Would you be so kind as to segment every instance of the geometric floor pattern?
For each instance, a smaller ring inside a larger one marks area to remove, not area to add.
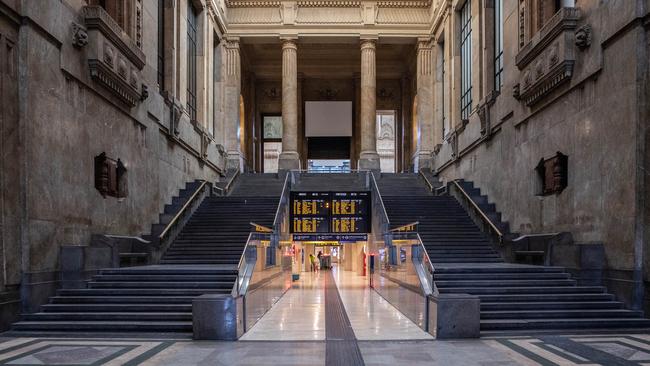
[[[51,338],[0,338],[0,365],[189,365],[325,365],[325,343],[321,341],[300,341],[196,342],[183,340],[63,339]],[[578,335],[496,338],[475,340],[437,341],[358,341],[365,365],[386,365],[405,364],[409,366],[424,365],[503,366],[518,365],[563,366],[580,365],[584,366],[597,365],[616,366],[645,365],[650,366],[650,335],[645,334],[588,336]]]

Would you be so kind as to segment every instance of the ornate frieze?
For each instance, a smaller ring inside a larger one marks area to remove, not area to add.
[[[516,62],[521,71],[520,75],[518,95],[519,99],[525,102],[527,106],[532,106],[565,82],[569,81],[573,74],[576,48],[575,39],[575,31],[579,17],[579,8],[563,8],[547,23],[519,53],[516,58]]]
[[[239,8],[233,8],[229,9],[228,16],[229,23],[234,24],[278,24],[282,23],[282,18],[280,8],[264,7],[266,8],[255,8],[241,7]]]
[[[391,7],[380,7],[377,13],[376,22],[379,24],[428,24],[430,21],[430,16],[429,9],[425,8],[413,8]]]
[[[143,86],[140,72],[145,64],[145,57],[143,53],[109,15],[100,6],[86,6],[83,10],[88,36],[88,44],[86,48],[91,77],[111,92],[131,108],[141,101],[146,89]]]

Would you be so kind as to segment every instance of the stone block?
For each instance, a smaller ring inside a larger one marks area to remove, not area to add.
[[[84,246],[64,245],[61,247],[60,256],[61,278],[63,288],[82,288],[84,285],[83,271],[84,271]]]
[[[195,340],[216,340],[235,341],[244,333],[244,306],[243,297],[234,297],[230,295],[218,294],[205,294],[194,299],[192,304],[193,324],[193,334]]]
[[[480,297],[467,294],[440,294],[438,295],[429,297],[429,332],[438,339],[476,338],[480,338]]]

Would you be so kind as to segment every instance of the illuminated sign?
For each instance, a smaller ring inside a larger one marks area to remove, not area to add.
[[[326,233],[345,234],[364,234],[369,232],[370,226],[370,192],[291,192],[291,206],[290,217],[292,234],[322,234]]]

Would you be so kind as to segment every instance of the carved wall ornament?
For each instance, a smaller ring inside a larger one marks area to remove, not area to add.
[[[87,29],[81,25],[77,23],[73,22],[72,25],[72,43],[74,47],[80,48],[86,46],[88,43],[88,36]]]
[[[117,72],[119,76],[126,80],[127,76],[126,77],[127,71],[127,67],[126,63],[124,59],[119,59],[117,63]]]
[[[201,159],[206,160],[208,157],[208,150],[211,139],[209,135],[204,130],[201,134]]]
[[[577,29],[575,33],[575,43],[577,47],[581,50],[588,48],[591,44],[592,33],[591,26],[586,24]]]
[[[281,91],[279,88],[273,87],[272,88],[266,89],[263,92],[266,97],[273,100],[281,98]]]
[[[130,82],[132,86],[136,86],[138,81],[138,75],[136,71],[135,70],[131,70],[130,77]]]
[[[518,83],[514,85],[513,84],[512,95],[514,99],[518,100],[520,99],[520,84]]]
[[[128,194],[127,173],[126,165],[119,159],[115,159],[108,157],[106,153],[104,152],[94,157],[95,183],[95,188],[99,191],[103,198],[107,198],[108,196],[115,197],[119,199],[125,198]]]
[[[170,122],[169,131],[172,136],[177,136],[181,133],[179,128],[181,117],[183,113],[182,105],[178,101],[172,100],[170,106]]]
[[[551,67],[556,64],[559,60],[558,52],[559,46],[557,42],[550,47],[548,58],[548,63],[549,67]]]
[[[106,44],[104,48],[103,59],[104,62],[111,68],[115,67],[114,66],[115,51],[107,44]]]
[[[339,93],[339,89],[332,89],[328,87],[329,88],[321,89],[318,92],[321,98],[328,100],[334,99]]]
[[[541,59],[537,60],[535,67],[535,78],[536,80],[540,79],[543,75],[545,70],[544,60],[540,58]]]
[[[378,91],[377,95],[379,99],[385,100],[389,100],[394,98],[394,94],[393,90],[388,89],[384,88],[382,88]]]
[[[143,101],[147,99],[149,95],[148,87],[147,85],[143,83],[141,86],[141,101]]]

